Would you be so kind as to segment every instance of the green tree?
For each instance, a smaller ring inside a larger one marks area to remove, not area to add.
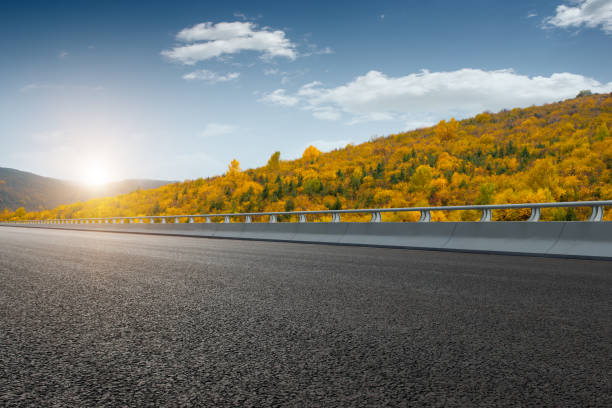
[[[495,192],[495,185],[491,183],[485,183],[479,187],[479,195],[476,201],[476,204],[481,205],[485,205],[493,203],[493,199]]]

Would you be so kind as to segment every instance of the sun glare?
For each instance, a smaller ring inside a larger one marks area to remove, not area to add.
[[[83,183],[92,186],[99,186],[108,183],[110,180],[110,174],[107,167],[104,163],[93,161],[86,164],[85,168],[83,170],[81,179]]]

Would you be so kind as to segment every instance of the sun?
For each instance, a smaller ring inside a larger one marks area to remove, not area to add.
[[[83,183],[92,186],[100,186],[109,182],[110,180],[110,173],[107,165],[103,162],[95,160],[93,160],[87,163],[86,163],[82,171],[81,179]]]

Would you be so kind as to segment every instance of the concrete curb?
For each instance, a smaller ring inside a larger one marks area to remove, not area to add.
[[[142,224],[102,224],[18,225],[27,228],[43,228],[165,235],[295,242],[386,247],[454,251],[580,258],[612,260],[612,222],[468,222],[396,223],[343,223],[248,223]],[[15,224],[0,224],[8,227]]]

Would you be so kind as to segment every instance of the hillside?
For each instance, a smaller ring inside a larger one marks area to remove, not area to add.
[[[0,167],[0,209],[16,210],[19,206],[32,211],[53,208],[59,205],[71,203],[82,200],[86,200],[97,197],[104,197],[127,193],[140,189],[147,189],[156,188],[169,183],[168,181],[152,180],[126,180],[110,183],[97,187],[91,187],[72,182],[40,176],[35,174],[14,169]]]
[[[25,214],[4,213],[4,218],[90,217],[182,214],[317,209],[335,209],[381,207],[404,207],[420,205],[452,205],[612,199],[612,95],[600,94],[580,97],[548,105],[490,113],[482,113],[471,119],[443,121],[435,126],[380,138],[355,146],[350,146],[323,154],[313,147],[308,148],[299,160],[281,161],[276,152],[263,167],[241,171],[237,160],[231,163],[226,174],[216,177],[183,182],[114,197],[60,206],[51,211]],[[589,210],[556,209],[543,211],[543,219],[572,219],[585,217]],[[476,213],[434,213],[434,220],[465,220],[474,218]],[[508,212],[495,212],[495,218],[520,219],[528,216],[528,210]],[[413,215],[391,215],[385,215],[386,220],[413,220]]]

